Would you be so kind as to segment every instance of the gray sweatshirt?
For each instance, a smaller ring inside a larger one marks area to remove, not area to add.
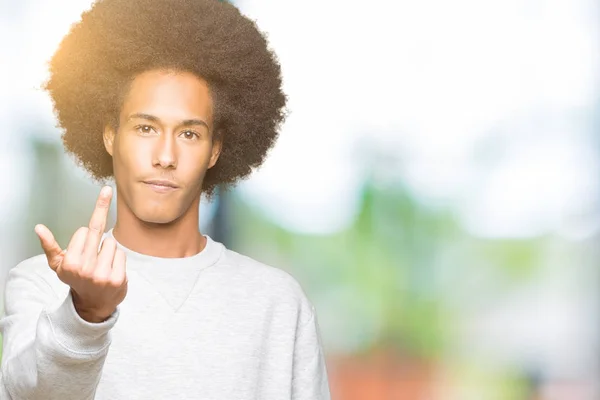
[[[128,295],[108,321],[98,324],[88,323],[79,317],[74,308],[68,287],[59,280],[42,254],[24,261],[9,272],[5,294],[5,315],[0,322],[4,345],[0,379],[0,399],[5,400],[133,400],[137,399],[270,400],[313,400],[330,399],[326,367],[315,310],[296,280],[283,270],[267,266],[229,250],[208,236],[207,247],[195,256],[177,259],[157,258],[136,253],[119,245],[127,253]]]

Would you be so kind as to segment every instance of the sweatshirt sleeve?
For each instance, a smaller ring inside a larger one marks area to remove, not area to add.
[[[318,323],[314,307],[312,307],[312,314],[309,320],[299,329],[294,350],[292,387],[292,400],[331,400],[326,365]]]
[[[110,343],[110,331],[118,318],[118,310],[105,322],[98,324],[89,323],[81,318],[75,310],[70,292],[61,300],[50,286],[35,270],[24,265],[20,265],[10,271],[6,282],[5,299],[5,313],[0,322],[0,332],[3,336],[3,353],[0,376],[0,399],[15,400],[84,400],[93,399],[101,374]]]

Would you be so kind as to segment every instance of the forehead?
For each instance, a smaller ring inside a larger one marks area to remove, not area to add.
[[[164,121],[189,119],[191,117],[199,117],[210,120],[212,116],[212,100],[207,82],[193,73],[165,70],[152,70],[140,74],[135,77],[130,86],[129,91],[125,97],[122,110],[122,117],[134,113],[141,112],[156,116]]]

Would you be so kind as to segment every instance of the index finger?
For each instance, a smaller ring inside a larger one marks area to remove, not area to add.
[[[112,188],[108,186],[103,187],[97,200],[96,205],[89,223],[89,228],[84,247],[84,255],[97,255],[101,239],[105,229],[112,196]]]

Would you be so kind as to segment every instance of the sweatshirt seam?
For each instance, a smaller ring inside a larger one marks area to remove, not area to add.
[[[56,332],[54,324],[47,311],[48,310],[44,310],[44,313],[50,324],[53,336],[58,344],[65,350],[73,354],[78,355],[90,355],[102,353],[106,348],[110,345],[111,341],[96,351],[82,352],[71,349],[65,344],[60,341],[58,336]],[[60,299],[59,295],[54,289],[50,283],[37,271],[33,271],[38,278],[45,283],[45,284],[55,296],[57,300]]]
[[[138,275],[147,282],[160,297],[169,307],[173,312],[175,314],[185,305],[194,292],[198,284],[198,282],[205,271],[215,266],[221,260],[222,256],[222,252],[221,250],[215,260],[204,267],[200,270],[191,289],[186,297],[178,307],[173,307],[162,292],[158,290],[154,284],[144,274],[137,271]]]
[[[14,392],[12,387],[10,384],[10,382],[5,379],[2,379],[3,382],[7,392],[9,396],[9,399],[7,400],[11,400],[15,398],[13,395]],[[5,376],[6,376],[6,372],[5,368],[2,368],[2,375]],[[6,366],[9,364],[7,363],[4,365]]]
[[[106,350],[111,344],[111,339],[104,346],[97,350],[93,351],[80,351],[74,350],[70,348],[60,340],[57,334],[52,320],[47,312],[45,311],[45,315],[49,322],[52,330],[53,335],[57,343],[65,350],[73,354],[78,355],[83,355],[87,356],[92,355],[99,354]]]
[[[36,276],[42,281],[45,283],[45,284],[55,296],[57,300],[60,298],[60,297],[49,282],[37,271],[33,271]]]
[[[301,326],[299,332],[298,336],[303,336],[305,331],[315,319],[315,314],[316,314],[315,310],[314,305],[311,304],[311,316],[308,321]],[[299,376],[294,365],[292,368],[292,378],[291,382],[292,386],[293,391],[293,386],[299,378]],[[322,349],[318,348],[314,355],[310,359],[309,365],[314,360],[320,357],[322,353]],[[296,348],[297,338],[294,345],[294,353],[296,352]],[[295,360],[294,363],[295,365]]]
[[[316,314],[314,305],[312,305],[311,304],[310,309],[311,314],[309,320],[303,324],[300,328],[300,330],[304,331],[314,320],[315,318],[315,314]]]
[[[201,278],[203,274],[207,269],[211,268],[216,265],[218,261],[221,258],[219,254],[219,257],[215,259],[215,261],[207,266],[201,270],[199,272],[190,291],[188,293],[184,300],[181,303],[174,311],[175,314],[179,312],[179,311],[188,301],[192,295],[195,291]],[[161,292],[161,295],[164,299],[164,297]]]

